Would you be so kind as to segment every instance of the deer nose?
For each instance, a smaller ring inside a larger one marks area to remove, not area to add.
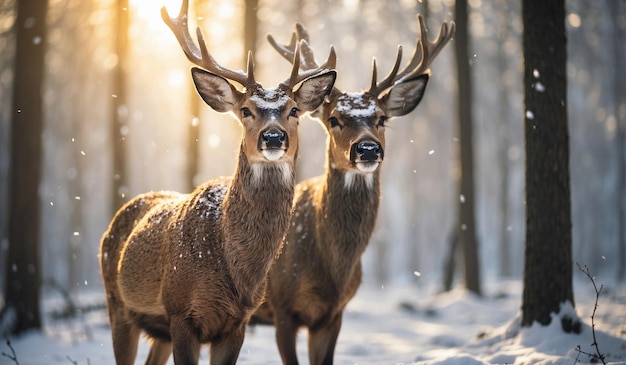
[[[376,161],[382,158],[382,149],[380,144],[376,142],[372,141],[361,141],[354,145],[353,144],[354,157],[358,156],[361,161]]]
[[[260,136],[262,144],[267,148],[282,148],[287,142],[287,136],[284,132],[277,129],[271,129],[264,132]]]

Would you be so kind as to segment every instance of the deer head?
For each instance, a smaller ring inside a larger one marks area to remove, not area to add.
[[[391,71],[381,81],[377,81],[376,60],[373,61],[371,86],[366,90],[354,93],[344,92],[335,87],[315,115],[327,130],[329,137],[329,157],[332,169],[339,169],[346,172],[368,174],[377,170],[384,157],[385,140],[384,129],[390,118],[406,115],[414,109],[422,99],[430,75],[429,66],[454,33],[454,22],[443,23],[435,40],[431,42],[428,38],[423,18],[418,15],[418,21],[420,32],[413,54],[405,67],[399,71],[402,54],[402,46],[398,47],[397,56]],[[299,51],[301,54],[299,67],[304,70],[314,69],[318,67],[311,49],[307,30],[300,24],[296,24],[296,29],[289,44],[285,45],[278,44],[271,35],[267,35],[269,42],[285,59],[294,60]]]
[[[297,126],[300,113],[315,110],[323,102],[324,98],[332,89],[337,74],[333,70],[336,56],[332,47],[327,61],[319,67],[308,69],[301,73],[298,72],[299,57],[298,44],[294,49],[293,67],[289,78],[273,89],[265,89],[255,80],[253,71],[254,67],[252,53],[248,53],[247,72],[230,70],[218,64],[208,52],[201,30],[197,27],[197,39],[199,46],[194,42],[189,32],[187,22],[188,0],[183,0],[178,18],[170,17],[166,9],[162,7],[162,18],[174,34],[188,59],[200,68],[194,67],[191,71],[195,86],[202,99],[212,108],[218,112],[232,112],[243,126],[244,134],[242,142],[242,151],[251,165],[277,161],[294,161],[297,151]],[[234,81],[244,87],[240,92],[230,81]]]

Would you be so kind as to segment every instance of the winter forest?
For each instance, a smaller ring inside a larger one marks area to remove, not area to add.
[[[203,103],[192,84],[189,62],[161,17],[160,8],[165,5],[170,14],[178,14],[180,0],[129,0],[125,8],[122,0],[49,0],[45,23],[46,33],[42,91],[42,127],[26,131],[40,135],[41,147],[38,188],[38,237],[42,299],[59,294],[104,296],[97,255],[100,239],[117,209],[135,195],[149,191],[172,190],[186,193],[211,178],[233,174],[242,130],[231,115],[217,113]],[[461,162],[455,35],[430,66],[431,76],[422,102],[412,113],[387,122],[386,149],[381,175],[382,197],[374,233],[363,255],[363,288],[400,287],[416,294],[464,285],[466,271],[461,248],[453,243],[459,231],[459,209],[470,198],[459,189]],[[574,264],[588,265],[600,281],[623,286],[626,273],[626,3],[616,0],[591,1],[571,0],[565,1],[567,99],[571,209],[571,254],[574,280],[586,280]],[[524,119],[529,117],[524,105],[524,75],[522,2],[503,0],[469,0],[467,17],[469,70],[473,163],[473,200],[477,262],[473,275],[487,287],[492,283],[523,279],[526,226]],[[248,50],[254,52],[255,78],[272,87],[285,78],[291,66],[267,43],[267,33],[287,44],[297,21],[307,26],[317,58],[323,60],[332,44],[337,51],[337,87],[344,91],[360,91],[370,85],[373,57],[382,76],[391,68],[399,44],[408,59],[419,34],[416,14],[423,14],[432,40],[442,22],[455,20],[454,0],[235,0],[191,0],[190,29],[202,28],[209,50],[219,63],[233,69],[244,69]],[[7,273],[17,265],[8,259],[11,191],[12,100],[14,90],[18,0],[0,0],[0,251],[0,290],[4,294]],[[297,180],[302,180],[324,173],[326,134],[318,122],[306,115],[301,120]]]

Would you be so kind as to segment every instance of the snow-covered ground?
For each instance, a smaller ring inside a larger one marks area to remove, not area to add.
[[[576,313],[583,323],[581,334],[563,334],[558,320],[548,327],[536,326],[520,329],[519,320],[522,286],[519,280],[486,283],[482,299],[459,288],[442,295],[428,285],[407,286],[395,288],[363,286],[346,311],[336,351],[335,364],[342,364],[558,364],[569,365],[594,362],[589,356],[577,352],[576,347],[587,353],[595,353],[590,319],[595,299],[594,287],[578,272],[579,279],[575,280]],[[104,310],[98,310],[73,321],[46,319],[45,333],[31,333],[11,341],[20,365],[66,364],[93,365],[114,363],[108,321]],[[600,352],[605,355],[607,363],[626,364],[626,284],[604,286],[595,318],[597,342]],[[248,331],[239,359],[238,364],[279,364],[280,360],[274,340],[273,327],[259,326]],[[306,348],[306,331],[301,331],[298,344],[300,363],[308,363]],[[148,351],[148,341],[142,338],[136,364],[143,364]],[[80,297],[81,304],[91,301],[102,301],[102,295]],[[202,353],[201,363],[208,364],[208,349],[204,347]],[[11,354],[5,340],[0,343],[0,352]],[[9,358],[1,355],[0,364],[14,364]],[[56,305],[54,300],[48,299],[46,310]]]

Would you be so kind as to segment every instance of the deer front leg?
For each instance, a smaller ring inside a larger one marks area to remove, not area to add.
[[[237,329],[224,336],[220,340],[212,342],[210,352],[210,365],[235,365],[239,355],[241,347],[243,343],[245,334],[245,325],[243,325]]]
[[[121,311],[117,311],[114,315],[110,317],[111,321],[111,326],[114,354],[117,365],[130,365],[134,364],[135,359],[137,352],[138,343],[141,330],[131,323],[127,321]]]
[[[174,363],[177,365],[197,365],[199,358],[200,344],[197,337],[194,332],[192,321],[181,317],[171,317],[171,329],[170,331],[172,339],[173,353]]]
[[[172,352],[172,343],[158,340],[153,340],[149,354],[145,364],[148,365],[165,365],[169,357]]]
[[[313,330],[309,330],[309,340],[308,345],[309,351],[310,365],[332,365],[333,363],[334,352],[337,339],[341,328],[342,320],[342,315],[340,312],[332,321],[325,326]]]
[[[276,310],[275,317],[276,338],[283,365],[298,365],[296,346],[296,341],[298,326],[290,315],[281,310]]]

